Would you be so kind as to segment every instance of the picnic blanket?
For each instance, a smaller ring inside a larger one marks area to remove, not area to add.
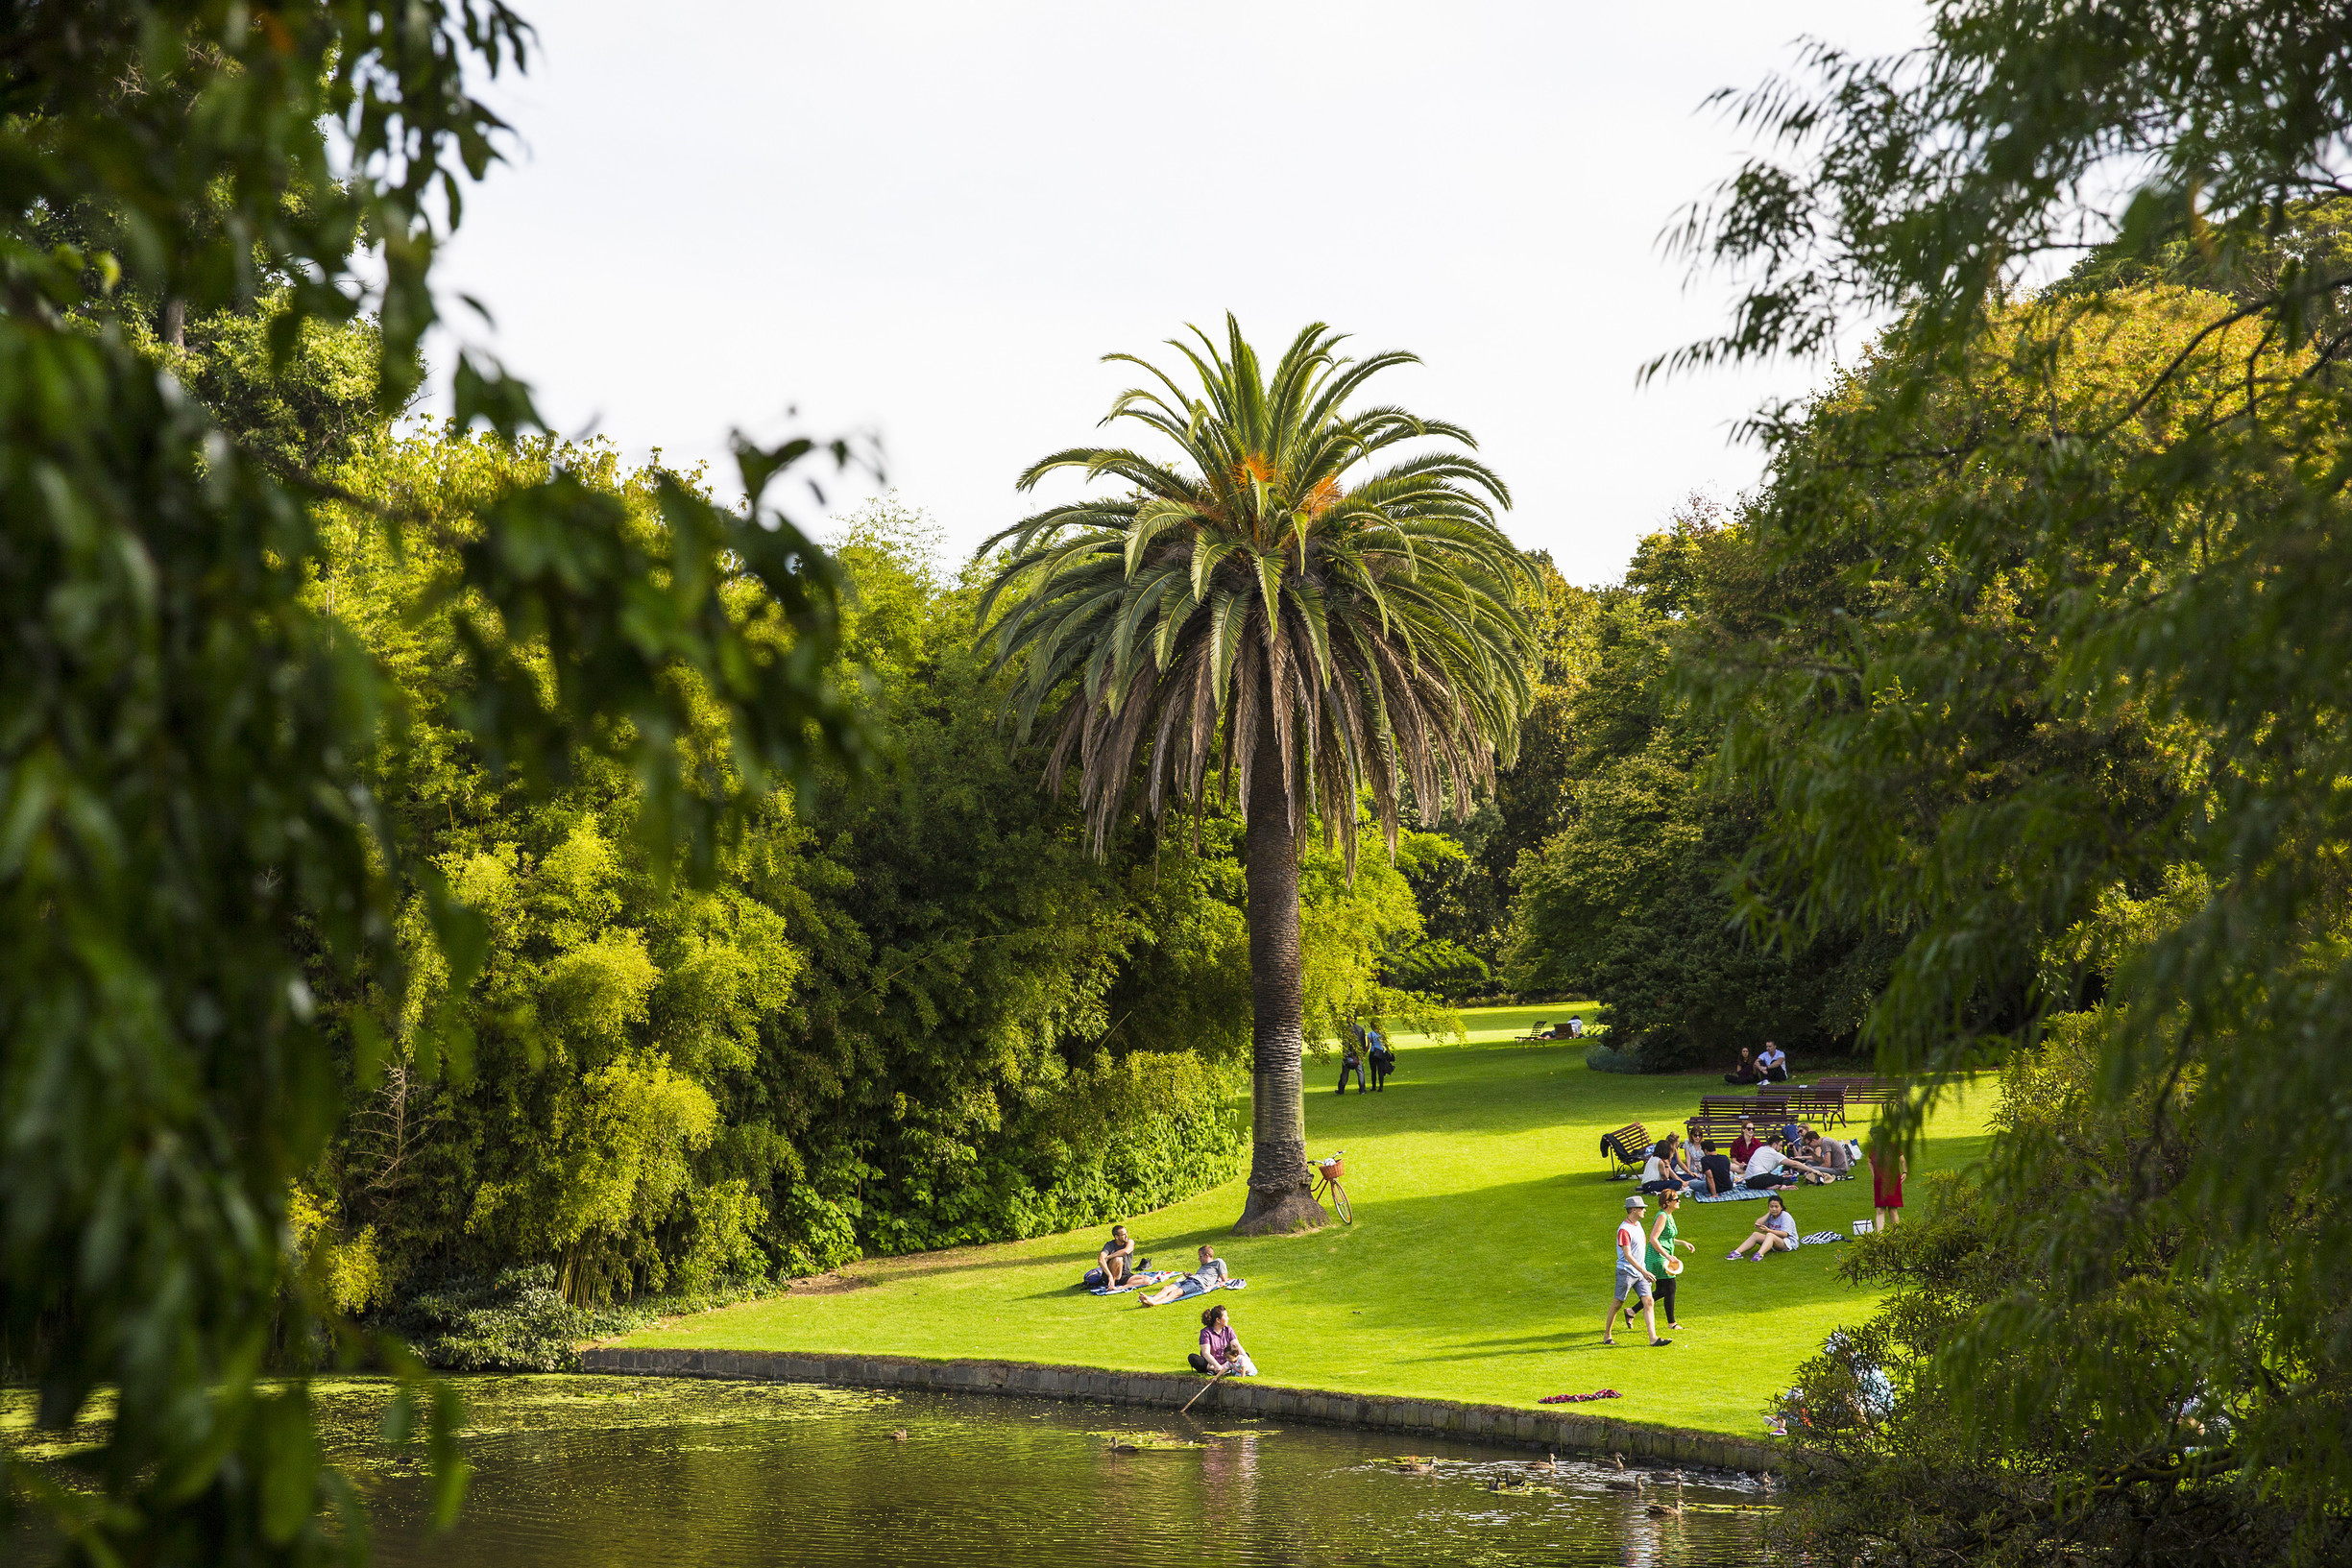
[[[1546,1405],[1565,1403],[1578,1403],[1623,1397],[1618,1391],[1612,1388],[1604,1388],[1593,1392],[1584,1393],[1564,1393],[1540,1398],[1538,1403]]]
[[[1136,1289],[1160,1285],[1177,1277],[1178,1270],[1160,1270],[1140,1272],[1129,1276],[1127,1282],[1117,1287],[1097,1286],[1088,1288],[1090,1293],[1096,1295],[1107,1295],[1123,1293]],[[1090,1275],[1097,1271],[1090,1270]]]
[[[1731,1191],[1715,1194],[1693,1194],[1693,1201],[1700,1203],[1716,1203],[1766,1198],[1773,1195],[1773,1190],[1756,1189],[1734,1186]]]
[[[1826,1230],[1802,1237],[1802,1244],[1822,1244],[1841,1242],[1845,1239],[1840,1233],[1832,1230]]]

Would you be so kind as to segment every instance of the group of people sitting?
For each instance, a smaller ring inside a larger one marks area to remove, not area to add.
[[[1740,1051],[1739,1059],[1734,1071],[1723,1075],[1726,1084],[1748,1085],[1788,1081],[1789,1075],[1786,1053],[1770,1041],[1766,1041],[1761,1051],[1752,1054],[1744,1046]]]
[[[1160,1306],[1226,1287],[1233,1282],[1226,1263],[1207,1243],[1199,1246],[1195,1269],[1152,1274],[1148,1258],[1136,1258],[1136,1245],[1126,1225],[1114,1225],[1109,1242],[1099,1251],[1097,1266],[1082,1276],[1079,1287],[1102,1293],[1118,1293],[1146,1285],[1158,1287],[1138,1297],[1139,1307]]]
[[[1080,1286],[1103,1293],[1118,1293],[1151,1284],[1158,1287],[1137,1297],[1139,1307],[1154,1307],[1243,1284],[1232,1278],[1226,1264],[1205,1243],[1198,1248],[1196,1268],[1172,1275],[1152,1275],[1149,1259],[1136,1257],[1137,1247],[1127,1226],[1118,1223],[1098,1256],[1097,1266],[1081,1278]],[[1257,1371],[1231,1327],[1227,1308],[1220,1304],[1203,1310],[1199,1350],[1189,1355],[1188,1362],[1198,1371],[1217,1375],[1255,1376]]]
[[[1641,1193],[1703,1191],[1709,1196],[1731,1192],[1735,1186],[1759,1190],[1850,1179],[1855,1155],[1850,1143],[1823,1137],[1819,1131],[1791,1122],[1759,1138],[1752,1121],[1742,1120],[1739,1136],[1722,1152],[1709,1139],[1699,1139],[1697,1158],[1688,1156],[1682,1135],[1671,1133],[1652,1146],[1642,1167]]]

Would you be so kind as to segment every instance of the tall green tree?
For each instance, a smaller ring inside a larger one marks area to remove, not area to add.
[[[313,325],[380,322],[371,396],[378,415],[403,407],[422,373],[416,348],[436,318],[430,265],[503,128],[472,86],[520,64],[528,31],[498,0],[94,1],[12,7],[0,83],[0,613],[9,699],[0,743],[0,1327],[11,1370],[38,1384],[38,1421],[62,1426],[110,1386],[117,1413],[74,1491],[0,1459],[10,1511],[34,1499],[87,1560],[298,1562],[335,1551],[322,1512],[354,1500],[322,1464],[302,1381],[267,1387],[258,1377],[277,1324],[303,1338],[321,1320],[319,1281],[297,1266],[287,1219],[296,1178],[315,1164],[342,1109],[314,967],[398,978],[403,874],[420,879],[439,949],[462,971],[481,953],[481,928],[417,864],[366,769],[400,734],[397,685],[308,593],[323,548],[314,448],[279,440],[266,408],[223,424],[137,341],[151,311],[165,337],[273,292],[266,342],[282,361]],[[639,531],[619,504],[559,471],[507,495],[457,541],[432,599],[455,613],[454,663],[473,676],[458,718],[501,768],[558,778],[585,747],[636,781],[648,845],[721,819],[739,787],[764,789],[861,746],[855,714],[830,687],[837,577],[826,556],[758,499],[808,444],[740,454],[750,510],[736,515],[664,478],[656,531]],[[514,430],[536,423],[526,388],[471,356],[452,368],[457,418]],[[677,741],[715,705],[727,739],[691,767]],[[464,1036],[427,1027],[425,1063],[463,1071]],[[461,1479],[439,1402],[444,1506]],[[382,1034],[360,1033],[363,1080],[384,1069]],[[62,244],[54,219],[97,215]]]
[[[1394,854],[1403,798],[1463,813],[1513,751],[1530,696],[1525,604],[1540,584],[1494,519],[1509,492],[1490,469],[1452,446],[1380,461],[1380,454],[1426,438],[1475,446],[1462,428],[1389,406],[1346,407],[1370,377],[1415,359],[1395,350],[1353,361],[1336,352],[1342,338],[1319,323],[1302,329],[1269,371],[1229,316],[1225,343],[1171,341],[1191,370],[1196,390],[1133,355],[1107,356],[1144,369],[1155,383],[1122,394],[1105,421],[1135,421],[1176,447],[1173,464],[1127,448],[1073,447],[1042,459],[1020,476],[1022,491],[1065,469],[1124,484],[1125,494],[1050,507],[997,534],[982,549],[1009,546],[980,611],[999,668],[1023,660],[1017,714],[1024,735],[1051,701],[1049,784],[1074,763],[1097,851],[1106,849],[1140,765],[1146,809],[1162,821],[1172,800],[1204,806],[1215,771],[1244,817],[1252,1002],[1253,1146],[1242,1232],[1287,1230],[1324,1222],[1306,1167],[1300,1078],[1304,1018],[1299,929],[1299,850],[1315,820],[1353,867],[1360,790]]]
[[[2059,1283],[2048,1296],[2012,1283],[1946,1339],[1947,1355],[2012,1367],[2000,1400],[1951,1375],[1972,1443],[2025,1442],[2053,1411],[2101,1439],[2066,1452],[2073,1495],[2120,1495],[2152,1514],[2183,1484],[2284,1502],[2308,1529],[2292,1549],[2316,1558],[2352,1491],[2352,1430],[2338,1401],[2352,1339],[2352,1146],[2344,841],[2352,745],[2352,616],[2334,586],[2352,572],[2345,314],[2352,288],[2336,238],[2352,123],[2352,38],[2339,7],[2309,0],[1947,0],[1927,48],[1886,60],[1815,51],[1808,81],[1769,83],[1741,105],[1765,148],[1683,231],[1699,255],[1737,267],[1750,283],[1727,330],[1668,359],[1683,366],[1824,349],[1860,312],[1893,316],[1860,396],[1766,417],[1777,463],[1759,530],[1776,563],[1853,543],[1855,579],[1899,571],[1923,589],[1899,614],[1855,619],[1837,642],[1770,639],[1722,676],[1724,694],[1746,711],[1726,750],[1774,806],[1746,880],[1758,925],[1796,935],[1843,919],[1887,919],[1908,938],[1865,1025],[1884,1063],[1935,1082],[1992,1044],[2031,1043],[2097,984],[2114,1016],[2077,1033],[2102,1102],[2148,1107],[2118,1134],[2113,1181],[2049,1190],[2032,1140],[2003,1141],[1990,1169],[1990,1211],[2019,1217],[2001,1266]],[[2227,1413],[2226,1446],[2166,1417],[2127,1355],[2083,1354],[2073,1312],[2143,1269],[2174,1286],[2193,1268],[2270,1288],[2195,1297],[2198,1332],[2166,1347],[2175,1378]],[[2100,755],[2000,776],[1979,763],[2013,756],[2020,715],[2038,710],[2084,732],[2133,724],[2165,738],[2178,808],[2137,818],[2097,809]],[[2100,898],[2147,898],[2170,862],[2193,869],[2185,909],[2111,975],[2042,974],[2043,945]],[[2064,1533],[2042,1549],[1982,1520],[1982,1551],[2058,1559]],[[2185,268],[2227,294],[2112,286]],[[2065,287],[2031,287],[2090,246],[2098,265]],[[2029,999],[2021,1016],[1987,1013],[1979,999],[2004,991]],[[2161,1245],[2181,1225],[2209,1231],[2196,1249]],[[2022,618],[2037,628],[2031,650],[1999,634]]]

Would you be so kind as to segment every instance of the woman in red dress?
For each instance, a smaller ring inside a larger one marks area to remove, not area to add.
[[[1868,1152],[1873,1183],[1876,1230],[1887,1231],[1897,1225],[1903,1205],[1903,1184],[1907,1172],[1907,1158],[1890,1147],[1883,1139],[1874,1139]]]

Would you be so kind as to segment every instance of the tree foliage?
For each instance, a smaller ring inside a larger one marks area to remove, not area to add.
[[[1851,578],[1898,573],[1918,586],[1906,602],[1829,639],[1770,641],[1717,689],[1740,713],[1726,753],[1773,806],[1745,880],[1758,926],[1799,938],[1833,921],[1884,920],[1907,938],[1864,1027],[1887,1066],[1940,1077],[1997,1041],[2079,1040],[2098,1108],[2148,1107],[2107,1183],[2050,1191],[2026,1160],[1994,1163],[1988,1203],[2049,1210],[2049,1230],[2090,1256],[2055,1256],[2050,1301],[2022,1287],[1966,1318],[1977,1358],[2017,1357],[2034,1399],[1984,1403],[2025,1444],[2035,1410],[2099,1411],[2144,1468],[2194,1467],[2244,1509],[2274,1501],[2299,1522],[2294,1552],[2316,1555],[2352,1497],[2352,1452],[2341,1418],[2312,1427],[2352,1349],[2346,1224],[2344,886],[2332,847],[2343,837],[2347,684],[2343,614],[2347,387],[2340,233],[2352,48],[2337,9],[2314,4],[1954,0],[1938,8],[1931,47],[1890,61],[1814,54],[1815,84],[1773,83],[1741,107],[1772,143],[1685,231],[1701,254],[1739,265],[1752,283],[1728,331],[1679,355],[1680,364],[1821,348],[1856,308],[1898,315],[1855,397],[1766,417],[1777,463],[1759,538],[1775,566],[1852,548]],[[2042,945],[2109,899],[2146,900],[2177,864],[2190,872],[2177,918],[2113,973],[2042,971]],[[2198,1315],[2189,1333],[2115,1340],[2117,1354],[2049,1355],[2051,1325],[2097,1309],[2109,1264]],[[2147,1426],[2136,1356],[2156,1357],[2161,1381],[2238,1401],[2227,1447]],[[2261,1324],[2192,1289],[2214,1266],[2264,1284]],[[2054,1558],[2061,1545],[1994,1518],[1981,1550]],[[2154,812],[2108,810],[2120,773],[2163,775]],[[2099,1459],[2062,1450],[2069,1485],[2115,1484]],[[2096,1026],[2051,1022],[2095,993],[2113,1010]],[[2054,256],[2090,248],[2092,264],[2037,291]],[[2173,1252],[2154,1243],[2191,1222],[2211,1233]],[[2121,1558],[2155,1550],[2126,1532],[2104,1543]]]
[[[312,332],[375,312],[374,409],[399,410],[418,384],[417,345],[435,318],[429,264],[501,129],[469,84],[519,64],[528,35],[497,0],[402,6],[315,0],[259,9],[214,0],[110,0],[16,9],[0,103],[0,581],[12,696],[0,741],[0,1030],[10,1044],[0,1073],[0,1321],[10,1363],[39,1384],[39,1420],[66,1425],[103,1385],[119,1389],[118,1412],[78,1495],[10,1464],[9,1507],[33,1494],[93,1559],[302,1560],[327,1551],[321,1508],[351,1499],[321,1466],[303,1386],[255,1382],[278,1324],[311,1321],[325,1285],[293,1266],[288,1204],[337,1122],[336,1068],[317,976],[400,988],[402,887],[419,884],[441,952],[470,970],[481,936],[406,844],[370,777],[379,747],[400,744],[395,683],[310,595],[325,543],[312,504],[324,493],[262,411],[226,427],[139,341],[270,299],[260,333],[279,364]],[[640,842],[656,847],[724,817],[734,793],[678,746],[702,713],[715,715],[729,784],[764,791],[861,746],[853,712],[828,686],[836,585],[830,562],[759,499],[807,443],[740,457],[751,509],[735,515],[662,477],[658,533],[634,532],[626,510],[562,471],[510,492],[450,551],[429,598],[453,617],[452,665],[473,682],[458,721],[498,764],[555,779],[585,752],[636,780]],[[471,358],[453,370],[458,418],[518,430],[533,422],[526,389]],[[361,1082],[385,1071],[386,1038],[354,1034]],[[445,1406],[440,1425],[444,1506],[457,1494]],[[421,1060],[438,1069],[448,1042],[428,1027]]]
[[[1825,930],[1795,949],[1777,951],[1745,938],[1723,879],[1752,847],[1763,811],[1757,790],[1718,767],[1720,718],[1693,699],[1682,673],[1760,624],[1825,625],[1839,605],[1795,576],[1759,576],[1751,527],[1744,517],[1694,498],[1667,529],[1640,541],[1622,585],[1599,593],[1592,618],[1593,656],[1564,714],[1570,742],[1559,762],[1561,798],[1555,829],[1517,865],[1506,975],[1516,991],[1596,998],[1615,1053],[1644,1071],[1662,1071],[1728,1060],[1734,1048],[1773,1039],[1803,1061],[1851,1050],[1863,1008],[1882,979],[1891,946],[1884,932],[1866,926]]]
[[[856,1256],[1038,1234],[1152,1208],[1228,1176],[1240,1146],[1219,1052],[1237,1037],[1240,954],[1214,932],[1239,927],[1213,865],[1180,851],[1154,875],[1088,854],[1075,811],[1039,795],[993,718],[1004,693],[968,644],[974,589],[941,579],[921,518],[880,502],[855,515],[836,548],[849,586],[841,639],[867,678],[860,705],[886,760],[872,778],[827,768],[801,802],[773,796],[741,819],[698,881],[669,875],[632,826],[644,797],[629,774],[589,752],[562,789],[534,792],[500,774],[459,719],[471,692],[449,677],[454,614],[419,614],[442,565],[416,543],[397,552],[362,507],[330,514],[331,549],[314,585],[400,682],[408,735],[377,787],[433,874],[486,929],[481,956],[468,975],[449,971],[411,893],[412,985],[331,993],[394,1039],[392,1070],[372,1088],[350,1067],[355,1113],[314,1179],[333,1208],[327,1256],[374,1258],[390,1321],[481,1364],[497,1336],[460,1322],[531,1319],[528,1269],[545,1266],[555,1296],[574,1309],[748,1278],[814,1273]],[[660,519],[659,473],[623,470],[611,449],[442,433],[378,443],[336,476],[352,495],[402,504],[460,539],[507,494],[559,467],[653,530]],[[415,1033],[437,1012],[470,1048],[463,1079],[436,1084],[415,1057]],[[681,744],[706,757],[724,736],[708,710]],[[1200,1034],[1147,1031],[1140,1020],[1164,1012]],[[476,1301],[501,1276],[514,1281],[511,1308]],[[517,1364],[545,1356],[519,1328]]]

